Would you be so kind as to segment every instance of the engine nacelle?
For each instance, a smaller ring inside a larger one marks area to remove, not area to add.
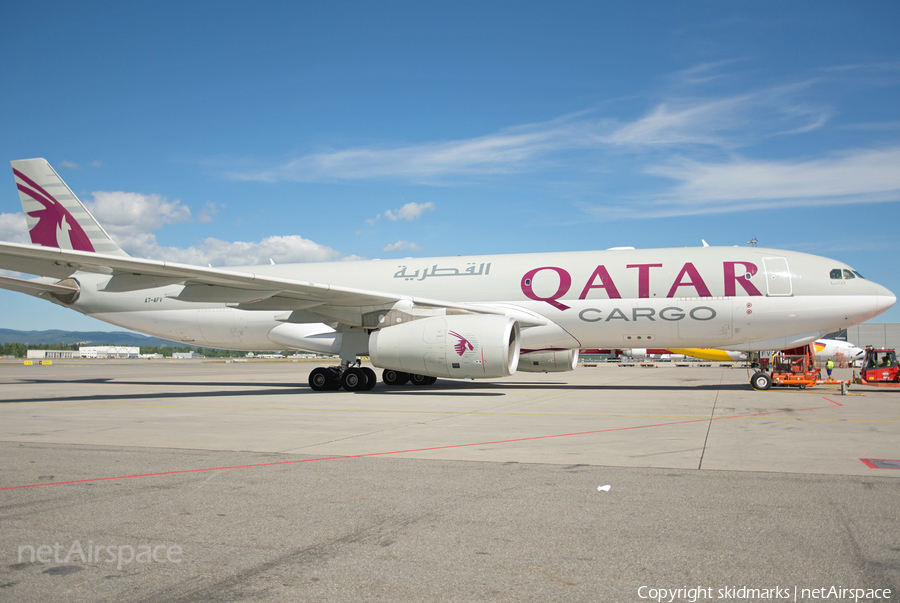
[[[566,372],[574,370],[577,366],[579,355],[579,349],[553,351],[522,353],[519,359],[518,370],[525,372]]]
[[[384,328],[372,333],[369,340],[369,354],[372,364],[377,367],[434,377],[457,378],[492,378],[509,376],[515,373],[519,360],[520,333],[518,323],[513,319],[505,316],[472,314],[464,315],[436,316]]]

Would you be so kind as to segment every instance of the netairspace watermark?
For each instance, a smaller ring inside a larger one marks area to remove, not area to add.
[[[663,588],[644,586],[638,588],[638,597],[643,600],[671,603],[678,601],[686,601],[690,603],[712,600],[720,601],[731,600],[760,601],[770,600],[777,601],[812,601],[816,600],[845,601],[890,601],[893,590],[885,588],[855,588],[840,586],[823,586],[807,588],[794,585],[790,587],[753,588],[744,586],[706,587]]]
[[[96,544],[90,539],[84,547],[80,540],[75,540],[67,547],[59,543],[52,545],[22,545],[18,547],[18,563],[80,563],[84,564],[99,563],[115,564],[119,570],[132,563],[181,563],[182,548],[178,545],[110,545]]]

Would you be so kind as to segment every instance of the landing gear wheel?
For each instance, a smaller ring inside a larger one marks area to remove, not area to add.
[[[368,382],[368,377],[362,369],[358,368],[350,368],[345,370],[341,377],[341,384],[344,389],[348,391],[359,391],[364,390]]]
[[[424,386],[431,385],[435,383],[437,379],[435,377],[413,374],[415,375],[411,375],[411,381],[413,385],[420,386]]]
[[[328,391],[336,389],[341,386],[332,371],[324,367],[318,367],[309,373],[309,387],[315,391]]]
[[[750,382],[752,387],[757,390],[767,390],[771,388],[772,384],[772,380],[770,376],[766,373],[762,372],[756,372],[751,378]]]
[[[364,386],[364,391],[368,391],[373,389],[377,383],[377,376],[374,370],[368,367],[361,367],[361,369],[365,374],[367,378],[367,382],[365,388]]]
[[[410,375],[407,373],[390,369],[385,369],[382,374],[382,379],[385,384],[390,385],[402,385],[406,383],[410,380]]]

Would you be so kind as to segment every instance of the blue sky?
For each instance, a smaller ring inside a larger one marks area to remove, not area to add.
[[[214,265],[490,253],[602,249],[615,246],[653,247],[744,244],[755,236],[762,246],[803,251],[842,260],[898,293],[900,244],[900,4],[894,1],[793,3],[679,2],[336,2],[10,3],[0,9],[0,155],[7,160],[45,156],[126,251],[137,256]],[[12,292],[0,291],[0,327],[22,329],[113,329],[108,325]],[[28,242],[11,172],[0,192],[0,239]],[[896,307],[877,320],[900,322]]]

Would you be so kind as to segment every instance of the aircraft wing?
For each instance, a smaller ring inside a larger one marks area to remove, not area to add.
[[[117,292],[134,291],[179,284],[185,285],[176,298],[186,302],[220,303],[246,310],[309,310],[344,322],[341,317],[357,315],[361,312],[390,307],[401,300],[417,305],[460,309],[476,313],[507,314],[503,309],[406,296],[388,292],[380,292],[216,268],[211,268],[161,261],[40,246],[0,242],[0,268],[64,280],[79,271],[112,276],[104,290]],[[29,281],[7,278],[0,281],[0,287],[35,294],[27,289]],[[526,318],[524,324],[547,324],[538,318],[529,322]],[[45,284],[40,292],[50,292]],[[351,318],[347,322],[357,322]]]

